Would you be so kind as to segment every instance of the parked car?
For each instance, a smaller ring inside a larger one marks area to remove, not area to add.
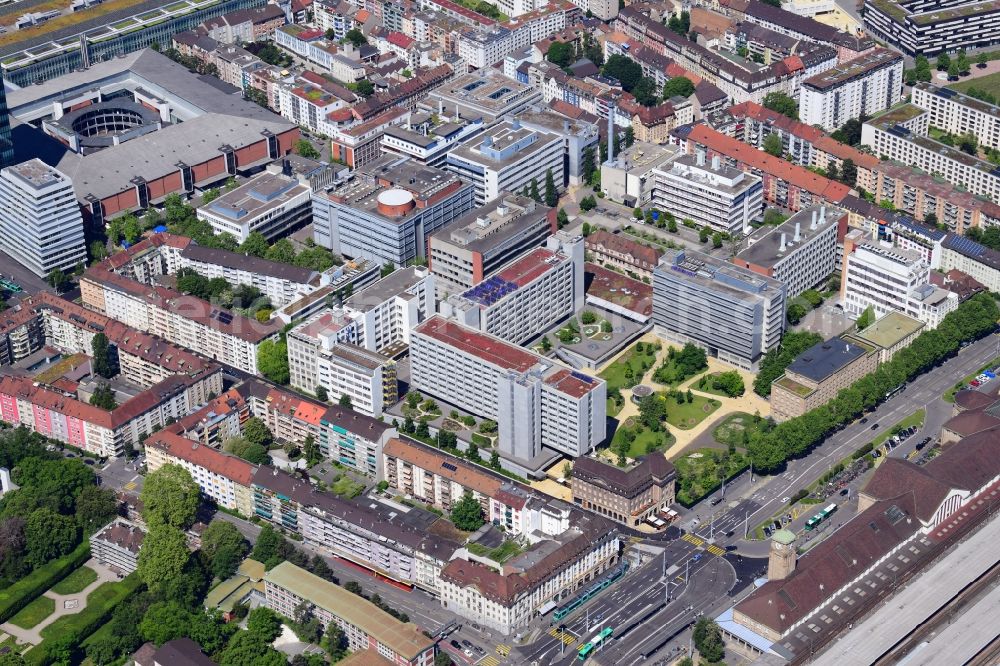
[[[849,494],[850,490],[849,488],[843,488],[840,492],[839,494],[842,496],[845,496]]]
[[[454,648],[460,651],[462,650],[462,647],[457,640],[452,639],[449,644]]]
[[[863,417],[860,421],[861,424],[865,424],[868,423],[869,419],[867,417]]]

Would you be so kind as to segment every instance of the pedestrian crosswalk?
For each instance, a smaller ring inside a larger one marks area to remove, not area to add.
[[[508,645],[500,644],[496,646],[496,653],[502,657],[506,657],[510,654],[511,646]]]
[[[495,657],[491,655],[486,655],[478,664],[478,666],[498,666],[502,662]]]
[[[682,537],[682,539],[696,546],[700,547],[704,542],[703,540],[694,535],[690,533],[685,533]]]
[[[726,551],[722,548],[713,544],[708,544],[702,539],[690,533],[686,533],[681,538],[699,548],[703,548],[709,553],[716,556],[723,556]]]
[[[131,481],[124,485],[124,489],[128,491],[134,490],[137,486],[137,484],[133,481]]]
[[[567,632],[561,632],[554,628],[550,628],[548,633],[554,638],[560,640],[568,646],[571,646],[576,643],[576,638]]]

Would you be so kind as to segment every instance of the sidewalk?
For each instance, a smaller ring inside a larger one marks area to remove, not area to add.
[[[51,591],[47,591],[42,595],[55,601],[55,609],[53,613],[30,629],[24,629],[8,622],[0,625],[0,630],[15,637],[19,642],[37,645],[43,641],[40,631],[61,617],[80,613],[86,606],[86,600],[89,594],[100,585],[107,582],[115,582],[120,580],[116,574],[93,559],[89,559],[84,565],[94,570],[98,576],[96,580],[78,593],[63,595],[57,594]],[[74,608],[67,608],[66,602],[77,602]]]

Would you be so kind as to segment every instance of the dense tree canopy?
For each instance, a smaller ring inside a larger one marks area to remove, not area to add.
[[[137,573],[149,589],[154,592],[161,589],[170,582],[181,577],[190,556],[184,533],[175,527],[168,524],[157,524],[150,529],[145,536],[139,553]]]
[[[472,494],[467,492],[462,497],[452,508],[451,515],[451,519],[455,526],[464,531],[474,531],[483,525],[482,507]]]
[[[151,526],[166,524],[182,530],[186,529],[193,524],[200,501],[200,489],[187,470],[175,464],[168,464],[162,466],[147,476],[140,496],[143,504],[143,517],[146,523]]]

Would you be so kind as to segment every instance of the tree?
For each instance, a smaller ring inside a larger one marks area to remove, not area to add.
[[[139,553],[137,573],[151,591],[155,592],[161,589],[166,582],[180,577],[190,556],[187,546],[185,533],[169,524],[157,524],[150,529],[145,536]]]
[[[110,360],[110,352],[108,339],[103,332],[97,332],[92,339],[92,355],[93,363],[92,368],[95,373],[102,377],[109,378],[113,376]]]
[[[289,382],[289,373],[287,353],[287,343],[283,340],[265,340],[258,346],[257,363],[257,368],[267,379],[278,384],[285,385]]]
[[[326,650],[332,662],[336,662],[344,658],[348,652],[348,641],[341,627],[335,622],[329,622],[325,636]]]
[[[949,79],[957,79],[960,73],[960,69],[957,61],[952,61],[949,66],[947,71]]]
[[[764,107],[786,116],[794,120],[798,120],[798,104],[794,99],[785,93],[781,92],[771,92],[765,96],[763,104]]]
[[[264,564],[266,569],[270,569],[285,560],[285,554],[286,550],[289,546],[282,536],[269,524],[265,524],[262,528],[252,551],[251,557],[256,560]]]
[[[452,521],[458,529],[471,532],[476,530],[483,525],[482,507],[470,492],[466,492],[452,508],[450,517]]]
[[[289,239],[283,238],[271,245],[268,249],[265,257],[269,260],[281,263],[293,264],[296,257],[296,252],[294,247]]]
[[[624,136],[624,141],[625,147],[631,147],[634,143],[635,139],[635,135],[634,130],[630,125],[625,129]]]
[[[663,398],[658,394],[654,393],[641,399],[639,403],[639,410],[640,420],[649,430],[658,431],[662,428],[662,421],[665,420],[667,413]]]
[[[560,208],[557,213],[557,226],[560,230],[567,225],[569,221],[568,215],[564,209]]]
[[[71,517],[63,516],[48,508],[40,508],[31,513],[25,524],[24,533],[27,555],[27,560],[32,566],[37,567],[47,562],[70,552],[77,544],[79,536],[78,528],[75,522]]]
[[[551,208],[553,208],[557,206],[559,202],[559,195],[556,186],[551,168],[548,168],[546,174],[544,188],[544,195],[545,205]]]
[[[619,81],[626,92],[631,92],[635,86],[643,76],[641,66],[633,60],[623,55],[615,54],[610,57],[605,64],[602,73],[606,76]]]
[[[545,59],[561,68],[565,68],[574,62],[574,52],[571,44],[567,42],[553,41],[545,55]]]
[[[580,207],[582,211],[587,212],[594,209],[597,205],[595,200],[593,196],[588,196],[581,199],[580,203]]]
[[[593,324],[597,321],[597,317],[595,313],[588,310],[584,310],[581,314],[581,322],[585,325],[589,325]]]
[[[723,243],[723,238],[721,232],[716,232],[712,234],[712,239],[713,247],[717,249],[722,247]]]
[[[200,489],[187,470],[177,464],[166,464],[147,475],[140,497],[143,505],[143,517],[148,526],[154,526],[164,524],[183,530],[187,529],[194,522],[200,500],[199,495]]]
[[[663,99],[668,100],[673,97],[677,96],[686,98],[695,93],[695,86],[689,79],[683,76],[678,76],[670,79],[664,84],[663,93]]]
[[[262,606],[251,611],[248,617],[247,624],[247,631],[258,639],[266,643],[270,643],[280,635],[282,622],[280,617],[273,610]]]
[[[80,527],[89,532],[104,525],[117,514],[118,504],[114,493],[111,489],[95,486],[87,486],[82,488],[76,498],[75,509],[75,516]]]
[[[352,403],[350,395],[346,393],[342,393],[338,401],[338,406],[344,407],[348,409],[352,409]]]
[[[149,606],[139,623],[139,629],[143,637],[159,646],[168,641],[182,637],[187,637],[190,633],[192,619],[191,614],[184,606],[175,601],[165,601],[155,603]]]
[[[246,239],[239,247],[239,252],[245,254],[260,258],[265,258],[270,245],[266,238],[258,231],[253,231],[248,235]]]
[[[63,271],[54,268],[47,276],[47,283],[54,288],[57,293],[62,293],[68,289],[69,284],[69,280]]]
[[[782,142],[780,136],[775,132],[773,132],[768,134],[764,140],[763,145],[764,151],[773,156],[777,157],[781,157],[784,151]]]
[[[631,92],[638,103],[646,107],[652,107],[657,105],[661,100],[654,80],[644,76],[636,83]],[[616,136],[616,140],[620,137]]]
[[[295,144],[294,149],[297,154],[308,159],[319,159],[321,155],[319,151],[306,139],[299,139]]]
[[[702,243],[706,243],[709,239],[710,235],[710,231],[709,227],[705,226],[699,230],[699,241]]]
[[[987,67],[989,60],[989,56],[986,52],[982,51],[977,54],[976,59],[977,67],[981,69]]]
[[[875,320],[875,315],[872,306],[868,306],[861,314],[856,321],[857,330],[861,331],[870,326]]]
[[[115,399],[115,393],[108,383],[101,383],[94,391],[90,398],[89,403],[107,411],[111,411],[117,408],[118,404]]]
[[[234,574],[249,550],[249,546],[243,536],[232,523],[221,520],[215,520],[209,524],[203,533],[201,543],[201,552],[206,562],[213,575],[222,580],[228,578]]]
[[[425,439],[429,438],[430,434],[429,431],[429,427],[426,421],[421,419],[416,425],[416,428],[414,432],[415,436]]]
[[[969,132],[959,137],[959,149],[970,155],[974,156],[978,156],[978,138],[974,133]]]
[[[322,452],[321,448],[312,435],[308,435],[304,440],[302,450],[308,466],[311,467],[322,461]]]
[[[497,470],[501,470],[501,464],[499,455],[497,451],[493,450],[490,458],[489,465],[492,469]]]
[[[141,236],[142,232],[142,229],[138,219],[133,215],[129,214],[123,217],[122,227],[122,231],[125,241],[131,245],[137,242]]]
[[[719,662],[723,659],[725,652],[724,644],[721,635],[720,629],[715,621],[703,615],[696,625],[694,632],[694,643],[701,657],[711,663]]]
[[[840,180],[845,184],[852,187],[856,184],[857,178],[857,168],[855,162],[849,158],[843,160],[841,167]]]
[[[712,385],[713,389],[721,391],[730,397],[735,397],[743,395],[745,391],[745,386],[742,378],[737,371],[726,371],[715,375],[712,379]]]
[[[971,68],[970,62],[968,56],[964,50],[959,52],[956,62],[959,73],[963,75],[968,74]]]
[[[794,325],[798,324],[807,313],[806,307],[798,303],[794,303],[787,308],[786,318],[789,324]]]
[[[542,203],[542,199],[539,190],[537,179],[532,178],[530,185],[529,191],[529,195],[532,199],[538,203]]]
[[[357,81],[354,85],[356,93],[362,97],[366,98],[375,93],[375,87],[373,83],[365,78],[363,80]]]
[[[221,655],[219,662],[220,666],[288,666],[288,662],[285,656],[266,642],[262,642],[259,637],[249,632],[240,632],[235,635]]]
[[[362,31],[356,28],[354,28],[346,32],[345,39],[353,44],[356,48],[363,44],[367,44],[367,40]]]
[[[951,61],[950,56],[945,52],[943,52],[938,55],[936,62],[936,69],[939,71],[948,71],[951,65]]]

